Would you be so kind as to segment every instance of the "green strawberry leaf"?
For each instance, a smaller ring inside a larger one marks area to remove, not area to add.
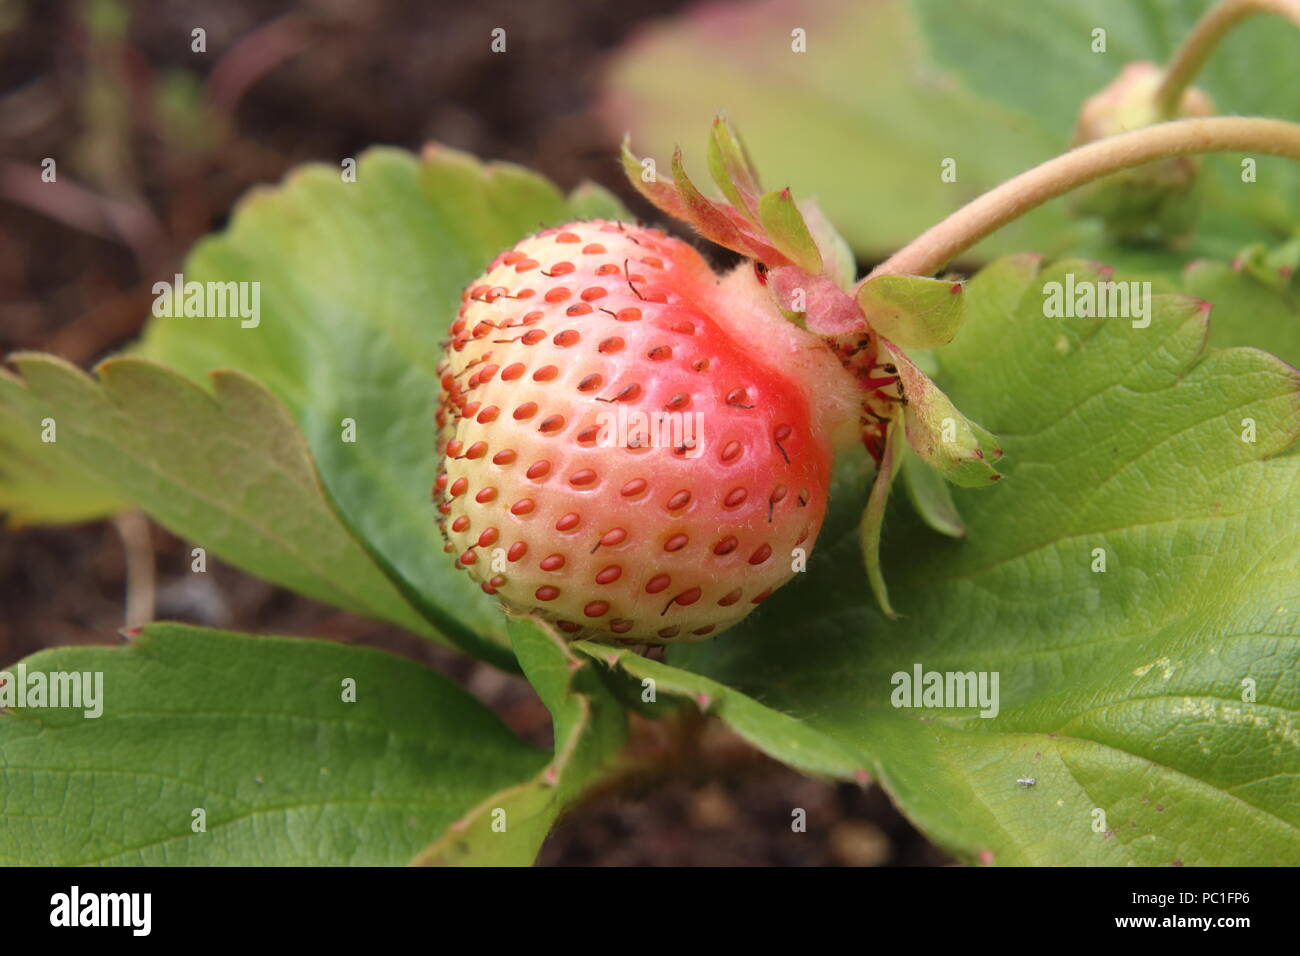
[[[615,58],[608,75],[602,112],[612,134],[633,130],[641,153],[665,167],[684,131],[703,130],[722,112],[734,123],[768,185],[790,187],[797,198],[812,198],[864,259],[884,256],[976,195],[1061,149],[1056,139],[995,102],[975,96],[930,64],[914,12],[902,3],[845,4],[834,0],[803,0],[797,3],[709,5],[643,32]],[[985,242],[988,249],[1004,251],[1050,242],[1067,220],[1064,211],[1053,207],[1033,223],[1016,223]],[[956,182],[943,180],[944,161],[956,159]],[[802,38],[807,52],[795,52]]]
[[[661,706],[670,702],[671,698],[659,699],[658,693],[690,698],[701,710],[724,719],[739,736],[803,773],[828,778],[862,778],[864,770],[855,752],[787,715],[763,705],[753,698],[715,681],[650,659],[623,648],[583,641],[573,647],[630,680],[640,696],[653,687],[653,703]]]
[[[1052,136],[1064,147],[1083,100],[1112,81],[1125,63],[1147,60],[1164,66],[1195,23],[1218,0],[1101,0],[1083,6],[1070,0],[1049,0],[1011,5],[993,0],[975,0],[955,6],[942,0],[914,0],[913,6],[935,60],[957,75],[972,92],[1003,104]],[[1229,259],[1239,246],[1267,235],[1280,238],[1300,217],[1300,164],[1278,157],[1256,156],[1253,181],[1243,182],[1242,156],[1227,154],[1202,157],[1199,187],[1200,223],[1192,246],[1166,253],[1170,259],[1185,262],[1199,255]],[[1295,52],[1298,33],[1290,23],[1271,16],[1258,16],[1240,23],[1212,53],[1194,84],[1210,96],[1218,114],[1266,116],[1300,121],[1300,99],[1295,96]],[[1075,250],[1120,265],[1103,245]],[[1104,30],[1105,52],[1093,52],[1095,30]],[[1025,167],[1045,157],[1025,157]]]
[[[537,772],[547,757],[516,738],[498,718],[444,676],[375,650],[307,640],[261,637],[154,623],[124,648],[80,647],[44,651],[23,661],[29,685],[35,672],[102,675],[101,716],[89,719],[82,708],[12,707],[0,719],[0,859],[7,865],[388,865],[406,863],[431,838],[486,795]],[[17,666],[4,675],[17,683]],[[201,832],[195,810],[204,814]]]
[[[1212,347],[1251,346],[1270,352],[1294,366],[1300,365],[1300,282],[1292,260],[1300,255],[1300,238],[1272,246],[1254,243],[1224,260],[1213,258],[1195,258],[1187,262],[1182,254],[1147,246],[1094,245],[1087,250],[1089,257],[1104,256],[1108,265],[1151,279],[1154,292],[1187,292],[1215,305],[1207,344]]]
[[[0,367],[0,515],[6,514],[10,525],[77,523],[101,518],[127,508],[128,504],[78,464],[57,442],[57,422],[52,436],[56,441],[44,441],[46,414],[12,375]]]
[[[1294,366],[1300,366],[1300,284],[1293,281],[1285,285],[1275,284],[1247,269],[1209,260],[1198,260],[1189,264],[1183,276],[1186,290],[1215,304],[1214,319],[1211,325],[1210,344],[1218,347],[1250,345],[1265,349]]]
[[[884,620],[864,587],[855,529],[870,472],[851,457],[841,463],[829,515],[807,574],[718,641],[669,649],[673,665],[743,694],[857,754],[917,824],[962,859],[1014,864],[1278,864],[1300,854],[1300,747],[1295,746],[1300,690],[1297,536],[1300,531],[1300,458],[1283,455],[1300,431],[1300,382],[1294,369],[1255,349],[1205,350],[1209,311],[1186,295],[1156,297],[1149,326],[1137,329],[1129,319],[1047,318],[1043,308],[1046,282],[1103,277],[1094,265],[1073,261],[1041,271],[1035,256],[1001,259],[971,280],[962,334],[937,353],[944,387],[1004,442],[1009,477],[992,488],[954,490],[969,533],[961,542],[936,537],[903,502],[891,508],[884,526],[883,559],[899,621]],[[981,718],[980,707],[897,707],[901,686],[919,667],[925,671],[998,675],[997,715]],[[776,754],[784,737],[760,731],[751,737]]]
[[[568,195],[568,210],[572,218],[577,220],[598,219],[614,220],[630,218],[628,211],[614,194],[599,184],[584,182]]]
[[[684,131],[703,129],[713,115],[724,110],[744,137],[766,182],[815,198],[863,259],[879,259],[992,186],[1067,149],[1078,109],[1134,59],[1167,63],[1176,45],[1215,0],[1127,0],[1006,2],[1002,0],[916,0],[845,5],[837,0],[800,0],[788,3],[711,5],[642,33],[615,58],[607,79],[602,113],[612,133],[634,130],[643,153],[664,163]],[[1150,254],[1170,274],[1193,257],[1229,258],[1246,242],[1285,235],[1300,215],[1300,165],[1279,157],[1255,156],[1255,181],[1242,182],[1242,156],[1227,154],[1202,158],[1201,225],[1191,246]],[[1300,99],[1294,95],[1295,29],[1267,15],[1244,23],[1216,50],[1196,84],[1211,95],[1220,113],[1270,116],[1300,121]],[[972,250],[973,259],[1030,247],[1055,256],[1069,253],[1115,260],[1097,220],[1074,220],[1065,202],[1052,202],[994,234]],[[1105,52],[1093,52],[1097,29],[1105,30]]]
[[[227,231],[196,246],[182,271],[186,281],[260,282],[260,321],[247,329],[236,319],[154,318],[140,352],[199,381],[213,368],[234,368],[259,380],[286,403],[309,443],[329,495],[342,517],[411,600],[442,630],[500,664],[509,653],[504,620],[497,607],[445,554],[429,495],[439,467],[435,449],[436,367],[463,288],[494,256],[540,226],[592,214],[619,215],[618,202],[604,190],[586,186],[569,202],[543,178],[514,166],[482,163],[456,151],[431,146],[420,159],[394,149],[372,149],[358,160],[355,182],[342,182],[338,171],[315,165],[296,171],[283,186],[253,194],[240,204]]]
[[[489,796],[420,853],[415,862],[424,865],[530,865],[559,814],[606,768],[623,745],[627,731],[627,712],[594,673],[591,663],[579,657],[549,624],[534,618],[511,617],[508,624],[512,643],[523,671],[552,715],[555,744],[554,760],[531,779]]]
[[[281,404],[262,387],[238,372],[214,373],[211,394],[175,373],[139,359],[114,359],[101,365],[98,381],[55,357],[27,353],[13,357],[23,379],[5,380],[5,393],[54,420],[57,450],[79,469],[94,472],[119,498],[140,502],[161,524],[198,546],[265,579],[321,601],[432,636],[438,634],[404,598],[333,512],[300,433]]]

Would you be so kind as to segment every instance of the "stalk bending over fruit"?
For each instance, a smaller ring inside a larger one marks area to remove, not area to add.
[[[1265,120],[1222,119],[1177,121],[1084,146],[1007,183],[929,231],[856,285],[849,249],[810,202],[796,203],[787,189],[764,193],[746,151],[724,121],[714,121],[709,152],[709,170],[728,203],[707,198],[692,184],[675,154],[672,180],[657,177],[624,147],[624,165],[634,185],[661,210],[694,226],[701,235],[747,257],[729,275],[717,276],[692,247],[653,228],[597,220],[544,229],[503,253],[465,290],[440,372],[439,436],[443,465],[434,489],[447,551],[489,592],[522,611],[538,611],[571,635],[634,644],[698,640],[736,623],[794,574],[814,544],[825,513],[834,452],[860,439],[879,466],[860,529],[869,580],[885,614],[892,616],[877,553],[888,490],[906,454],[959,486],[983,487],[997,481],[1000,449],[991,434],[962,415],[902,350],[933,348],[952,340],[962,320],[963,283],[899,272],[933,272],[987,233],[1051,197],[1121,168],[1173,153],[1251,148],[1300,158],[1300,126]],[[942,483],[916,482],[921,511],[952,510]],[[958,535],[962,529],[930,518],[934,526]]]

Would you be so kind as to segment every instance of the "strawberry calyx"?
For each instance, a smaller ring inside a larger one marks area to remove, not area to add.
[[[659,175],[652,161],[636,157],[625,137],[622,149],[623,168],[633,186],[661,211],[690,224],[703,237],[751,259],[756,276],[786,319],[820,338],[856,380],[861,393],[860,439],[879,467],[862,520],[860,534],[870,582],[884,613],[893,617],[879,562],[880,527],[891,483],[906,463],[923,463],[951,483],[967,487],[987,486],[1001,478],[993,464],[1003,454],[992,434],[964,416],[904,350],[931,350],[954,339],[964,315],[964,283],[953,279],[891,274],[873,275],[854,285],[855,262],[847,245],[811,200],[796,201],[789,189],[765,191],[743,141],[720,116],[713,121],[708,152],[709,171],[726,201],[706,197],[686,175],[680,148],[673,150],[671,179]],[[913,482],[908,485],[930,489],[916,503],[923,512],[931,507],[955,515],[951,500],[938,500],[931,485]],[[965,533],[958,518],[928,522],[946,533]]]
[[[1197,212],[1195,189],[1201,159],[1192,155],[1177,155],[1118,172],[1079,189],[1070,197],[1069,205],[1077,215],[1099,218],[1110,234],[1121,239],[1175,241],[1188,236],[1194,228]],[[1087,99],[1081,106],[1070,142],[1072,148],[1171,119],[1212,116],[1216,110],[1210,97],[1195,87],[1185,89],[1169,114],[1157,102],[1165,72],[1152,61],[1128,62],[1108,85]]]
[[[790,297],[778,303],[783,310],[807,317],[810,330],[826,334],[847,331],[850,321],[860,327],[863,319],[846,290],[852,280],[853,261],[847,245],[811,201],[796,202],[789,188],[765,192],[743,143],[723,117],[713,122],[709,146],[709,170],[727,202],[707,198],[686,174],[680,148],[673,150],[671,179],[660,175],[651,160],[638,158],[631,152],[629,139],[623,140],[622,155],[623,168],[633,186],[660,210],[691,225],[703,237],[762,264],[770,273],[779,274],[777,290],[816,287],[819,301],[834,308],[808,311]],[[826,328],[818,327],[826,319]]]
[[[1070,144],[1075,146],[1174,118],[1214,115],[1215,107],[1208,94],[1192,86],[1182,92],[1173,115],[1163,115],[1158,103],[1158,92],[1165,74],[1159,66],[1149,61],[1134,61],[1124,65],[1115,79],[1085,101],[1080,109]]]

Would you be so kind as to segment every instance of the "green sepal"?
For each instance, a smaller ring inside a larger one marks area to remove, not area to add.
[[[964,316],[964,285],[960,282],[907,275],[880,275],[863,281],[857,288],[856,299],[869,325],[882,336],[904,348],[934,348],[948,343],[955,337]]]
[[[679,148],[674,150],[672,161],[673,180],[687,212],[687,219],[703,235],[722,245],[737,251],[745,251],[750,244],[734,220],[725,213],[720,206],[702,194],[687,175],[682,159],[682,152]]]
[[[674,149],[671,178],[658,175],[647,181],[643,164],[630,150],[629,139],[625,137],[621,154],[624,171],[634,188],[664,213],[689,223],[703,237],[771,268],[793,264],[815,276],[821,271],[821,255],[802,215],[787,190],[762,197],[754,209],[746,200],[745,191],[758,188],[757,179],[739,141],[729,132],[716,134],[724,141],[711,148],[711,170],[731,201],[741,201],[738,207],[706,197],[689,178],[682,162],[681,149]],[[729,169],[736,171],[740,182],[728,176]],[[769,224],[776,234],[768,235]]]
[[[816,244],[821,256],[823,274],[850,295],[857,271],[856,258],[848,243],[826,217],[814,199],[804,199],[797,202],[804,221]]]
[[[631,184],[641,195],[658,208],[668,214],[685,221],[690,221],[690,215],[671,178],[660,177],[657,171],[652,179],[646,180],[642,161],[630,151],[630,136],[625,136],[622,144],[620,157],[625,174]]]
[[[759,198],[763,192],[756,170],[742,141],[727,121],[719,115],[713,122],[708,148],[708,162],[711,176],[726,197],[738,211],[756,225],[759,223]]]
[[[903,412],[907,440],[922,461],[934,468],[952,483],[966,487],[983,487],[1002,477],[992,465],[1003,453],[991,433],[965,417],[942,391],[908,359],[901,349],[882,339],[881,346],[896,367],[906,402]]]
[[[901,478],[913,507],[928,527],[951,538],[963,538],[966,534],[966,527],[956,507],[949,485],[938,472],[916,456],[904,442],[900,447],[902,460],[900,467]]]
[[[790,191],[786,188],[766,193],[759,202],[759,213],[762,225],[768,237],[784,255],[805,272],[814,276],[821,274],[823,263],[820,251]]]
[[[881,534],[890,488],[898,469],[901,456],[902,432],[896,419],[887,427],[885,444],[878,470],[859,524],[859,540],[870,586],[882,612],[891,619],[898,616],[890,603],[880,561],[880,546]]]

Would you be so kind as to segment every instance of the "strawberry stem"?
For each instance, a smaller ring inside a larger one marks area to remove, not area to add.
[[[1083,145],[1049,160],[997,186],[929,229],[873,270],[869,277],[891,274],[932,275],[958,255],[998,229],[1056,197],[1111,173],[1171,156],[1213,152],[1254,152],[1300,159],[1300,124],[1267,118],[1215,117],[1177,120],[1134,130]]]
[[[1203,16],[1176,52],[1156,93],[1156,105],[1161,117],[1170,118],[1176,115],[1181,98],[1214,49],[1227,33],[1241,21],[1257,14],[1272,14],[1290,19],[1295,25],[1300,26],[1300,0],[1224,0]]]

